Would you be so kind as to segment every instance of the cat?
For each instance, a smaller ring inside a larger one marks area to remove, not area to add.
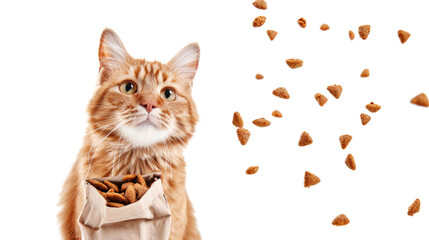
[[[186,176],[183,149],[193,135],[198,118],[196,106],[191,96],[193,81],[199,63],[200,49],[197,43],[188,44],[166,64],[156,61],[150,62],[143,59],[135,59],[129,55],[117,34],[112,29],[105,29],[101,36],[98,54],[100,65],[97,89],[88,106],[89,122],[83,144],[76,161],[64,183],[59,203],[61,209],[58,215],[62,237],[68,240],[77,240],[82,238],[77,220],[84,203],[83,186],[82,181],[87,178],[131,174],[145,174],[155,172],[162,172],[161,179],[164,191],[170,206],[172,217],[169,240],[194,240],[201,239],[196,223],[193,207],[188,197],[185,187]]]

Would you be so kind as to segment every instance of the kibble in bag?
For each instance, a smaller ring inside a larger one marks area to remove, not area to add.
[[[120,239],[135,240],[167,240],[169,237],[171,218],[171,214],[169,206],[163,191],[159,173],[154,173],[142,176],[146,182],[153,182],[150,187],[138,201],[121,207],[110,207],[106,205],[107,201],[99,191],[99,190],[88,182],[89,179],[84,181],[85,203],[79,217],[79,225],[85,240],[116,240]],[[98,178],[91,179],[103,182],[106,180],[119,186],[122,185],[124,176],[114,176],[116,177]]]

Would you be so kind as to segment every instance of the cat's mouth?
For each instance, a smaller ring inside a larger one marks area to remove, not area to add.
[[[140,127],[152,127],[157,128],[157,126],[154,122],[154,121],[148,118],[146,118],[146,119],[140,122],[135,126]]]

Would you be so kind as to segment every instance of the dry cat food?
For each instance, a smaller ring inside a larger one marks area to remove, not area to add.
[[[279,118],[283,118],[281,117],[283,116],[281,112],[277,110],[275,110],[272,112],[272,116]]]
[[[287,58],[286,63],[289,67],[293,69],[298,68],[303,66],[303,60],[297,59],[288,59]]]
[[[411,100],[411,103],[415,104],[420,106],[429,107],[429,103],[428,98],[424,93],[422,93],[418,95]]]
[[[344,150],[348,145],[352,139],[352,136],[347,134],[345,135],[343,135],[339,137],[339,139],[342,149]]]
[[[373,113],[374,113],[380,110],[381,108],[381,106],[377,104],[374,103],[374,102],[370,102],[372,103],[366,105],[367,110],[368,110]]]
[[[315,98],[318,103],[320,106],[324,106],[324,105],[328,100],[325,96],[319,93],[317,93],[316,95],[315,93]]]
[[[304,181],[304,187],[309,188],[311,186],[318,184],[320,182],[320,178],[313,174],[307,171],[305,172]]]
[[[273,90],[272,94],[275,96],[280,97],[278,98],[289,99],[290,97],[290,96],[287,90],[284,87],[280,87],[278,88],[274,90]]]
[[[261,74],[256,74],[255,77],[257,80],[260,80],[264,78],[265,77]]]
[[[329,86],[328,85],[327,90],[337,99],[339,99],[341,95],[342,91],[342,86],[340,85],[334,85],[336,84]]]
[[[267,2],[266,4],[265,0],[257,0],[253,2],[253,4],[256,8],[264,10],[268,9],[267,8]]]
[[[106,180],[102,182],[92,179],[87,181],[96,188],[99,192],[107,201],[106,205],[110,207],[122,207],[126,205],[131,204],[137,201],[142,198],[149,188],[142,175],[128,174],[123,177],[123,183],[117,184]],[[154,181],[157,179],[155,177]]]
[[[259,166],[251,166],[246,170],[246,174],[251,175],[251,174],[255,174],[259,169]]]
[[[232,121],[233,125],[239,128],[242,128],[243,126],[243,121],[240,114],[238,113],[240,112],[234,112],[233,119]]]
[[[253,27],[260,27],[265,23],[266,19],[266,17],[264,16],[259,16],[255,18],[253,22]]]
[[[403,44],[407,41],[410,36],[410,32],[409,34],[408,32],[401,30],[398,31],[398,36],[402,44]]]
[[[362,113],[360,116],[362,124],[362,125],[366,125],[371,119],[371,117],[369,115]]]
[[[370,27],[371,29],[370,25],[364,25],[360,26],[358,30],[360,37],[364,40],[366,40],[370,32]]]
[[[420,201],[421,200],[417,199],[409,206],[408,210],[408,214],[409,216],[413,216],[414,214],[419,212],[420,208]]]
[[[352,40],[356,37],[355,36],[354,32],[350,30],[349,32],[349,36],[350,40]]]
[[[350,220],[343,214],[341,214],[337,216],[332,222],[333,225],[336,226],[342,226],[346,225],[350,223]]]
[[[330,29],[329,25],[325,24],[322,24],[320,27],[320,28],[322,31],[326,31]]]
[[[353,155],[352,154],[348,154],[348,156],[346,158],[345,162],[346,166],[352,170],[356,170],[356,166]]]
[[[306,26],[306,20],[304,18],[300,18],[299,20],[298,18],[298,23],[300,27],[305,28]]]
[[[308,133],[304,131],[301,135],[300,138],[298,145],[302,147],[302,146],[306,146],[312,144],[313,142],[312,138],[311,137]]]
[[[260,127],[266,127],[271,125],[271,122],[268,120],[264,118],[258,118],[260,119],[256,119],[252,121],[253,124]]]
[[[267,34],[272,42],[272,39],[273,41],[276,36],[277,36],[278,32],[273,30],[267,30]]]
[[[247,129],[241,128],[239,128],[235,131],[237,132],[237,136],[241,144],[242,145],[246,145],[250,137],[251,133]]]
[[[361,77],[364,78],[365,77],[369,77],[370,73],[369,74],[369,69],[364,69],[361,74]]]

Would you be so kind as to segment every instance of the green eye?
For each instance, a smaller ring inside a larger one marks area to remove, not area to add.
[[[129,94],[133,94],[137,91],[137,87],[136,84],[131,81],[127,81],[123,82],[120,86],[120,90],[122,93]]]
[[[166,100],[171,101],[175,100],[176,96],[176,94],[174,90],[170,89],[166,89],[161,92],[161,97]]]

